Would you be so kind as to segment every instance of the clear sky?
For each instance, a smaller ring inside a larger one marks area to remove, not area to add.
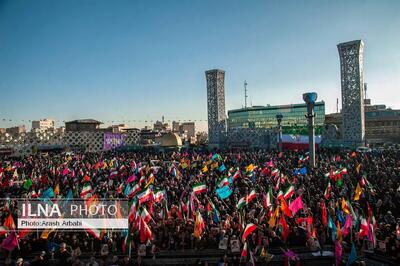
[[[205,120],[207,116],[205,69],[220,68],[226,70],[226,110],[243,106],[243,80],[248,81],[249,101],[254,105],[302,103],[301,94],[306,91],[317,91],[320,99],[326,102],[327,113],[336,111],[336,98],[340,98],[339,60],[336,44],[362,38],[365,43],[365,80],[368,84],[368,95],[374,103],[400,109],[400,1],[367,1],[363,0],[341,1],[297,1],[175,0],[118,1],[104,0],[38,0],[32,1],[0,0],[0,127],[23,123],[30,119],[52,117],[58,121],[82,118],[94,118],[103,121],[136,120],[155,120],[164,115],[167,120]],[[130,123],[137,127],[141,123]],[[14,120],[4,122],[4,118]]]

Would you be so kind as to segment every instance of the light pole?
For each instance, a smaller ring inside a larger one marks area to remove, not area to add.
[[[315,166],[315,138],[314,119],[315,115],[314,110],[314,105],[317,99],[317,93],[313,92],[309,92],[311,93],[304,93],[303,95],[303,99],[306,103],[307,107],[307,114],[304,116],[307,118],[308,122],[309,144],[310,166],[314,168]]]
[[[276,117],[278,125],[278,151],[281,152],[282,150],[282,128],[281,124],[283,117],[283,115],[281,114],[277,114]]]

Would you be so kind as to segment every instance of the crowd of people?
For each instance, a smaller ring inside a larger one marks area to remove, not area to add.
[[[141,265],[142,254],[156,258],[159,252],[180,250],[223,249],[234,257],[222,259],[222,263],[239,263],[274,259],[269,250],[280,248],[289,260],[298,260],[298,256],[290,249],[294,247],[304,247],[313,252],[323,251],[325,246],[332,246],[337,265],[344,263],[343,254],[350,254],[349,259],[355,259],[365,252],[376,252],[400,263],[400,218],[398,206],[400,206],[400,150],[384,150],[365,153],[350,151],[338,151],[322,150],[318,151],[315,168],[310,167],[307,153],[295,151],[225,152],[211,152],[203,150],[161,152],[149,151],[132,152],[38,154],[23,158],[0,158],[0,196],[1,250],[8,264],[12,262],[18,265],[46,265],[50,259],[57,259],[64,265]],[[128,201],[129,230],[89,230],[80,232],[60,230],[21,230],[17,228],[18,212],[16,199],[34,198],[53,201],[72,198],[81,198],[91,202],[95,199],[119,199]],[[83,253],[89,259],[84,262]]]

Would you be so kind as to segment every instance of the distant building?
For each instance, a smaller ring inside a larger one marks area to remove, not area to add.
[[[208,121],[208,128],[209,146],[213,147],[217,147],[221,144],[223,136],[226,131],[226,124],[225,101],[225,89],[224,85],[225,71],[217,69],[213,69],[205,72],[207,85],[207,99]]]
[[[39,130],[43,131],[45,130],[54,129],[55,125],[55,123],[53,119],[40,119],[42,120],[32,121],[32,130]]]
[[[176,133],[168,132],[161,137],[160,142],[160,146],[163,147],[177,147],[182,146],[182,141],[181,139]]]
[[[168,131],[170,130],[169,125],[168,123],[164,123],[161,121],[156,121],[153,125],[153,130],[156,131],[160,132],[161,131]]]
[[[119,124],[117,125],[112,125],[107,128],[108,130],[109,131],[113,133],[122,133],[126,131],[126,129],[130,128],[127,126],[129,125],[123,124]]]
[[[271,148],[275,140],[270,131],[265,131],[265,129],[276,130],[278,126],[276,115],[281,113],[283,117],[281,124],[282,128],[283,149],[304,149],[308,147],[308,138],[307,119],[304,117],[307,112],[307,108],[305,103],[297,104],[270,106],[256,106],[232,110],[228,110],[228,116],[227,120],[228,130],[228,146],[239,146],[240,140],[244,146],[265,147]],[[315,115],[316,143],[319,144],[321,139],[320,137],[325,118],[325,102],[315,102]],[[263,140],[267,144],[260,144]],[[245,136],[248,136],[245,141]],[[248,144],[245,143],[247,140]]]
[[[387,142],[400,143],[400,110],[393,110],[388,108],[384,105],[364,105],[365,119],[365,137],[367,142],[372,144],[375,143],[385,143]],[[339,132],[342,132],[342,113],[334,113],[332,114],[327,114],[325,117],[325,125],[335,125],[338,129]]]
[[[193,122],[185,122],[181,124],[181,131],[186,132],[188,138],[194,138],[195,136],[195,123]]]
[[[175,121],[173,121],[172,124],[172,132],[176,133],[179,132],[180,132],[180,123]]]
[[[23,133],[26,133],[26,130],[25,125],[21,125],[17,126],[8,128],[6,128],[6,133],[12,134],[15,135]]]
[[[195,124],[194,122],[183,122],[182,124],[178,122],[174,121],[172,123],[172,131],[173,133],[177,133],[182,139],[189,142],[190,143],[195,143],[196,139]]]
[[[65,129],[67,132],[80,131],[95,131],[100,129],[100,124],[102,124],[102,123],[96,120],[90,119],[79,119],[81,120],[76,120],[70,121],[65,123]]]

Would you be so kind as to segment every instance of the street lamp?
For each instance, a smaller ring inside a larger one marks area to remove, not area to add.
[[[282,150],[282,128],[281,124],[283,117],[283,115],[281,114],[277,114],[276,117],[278,125],[278,151],[281,152]]]
[[[307,114],[304,116],[307,118],[308,122],[309,143],[309,147],[310,165],[311,167],[315,167],[315,138],[314,119],[315,115],[314,110],[314,106],[317,99],[317,93],[313,92],[308,92],[310,93],[304,93],[303,95],[303,99],[306,103],[307,107]]]

